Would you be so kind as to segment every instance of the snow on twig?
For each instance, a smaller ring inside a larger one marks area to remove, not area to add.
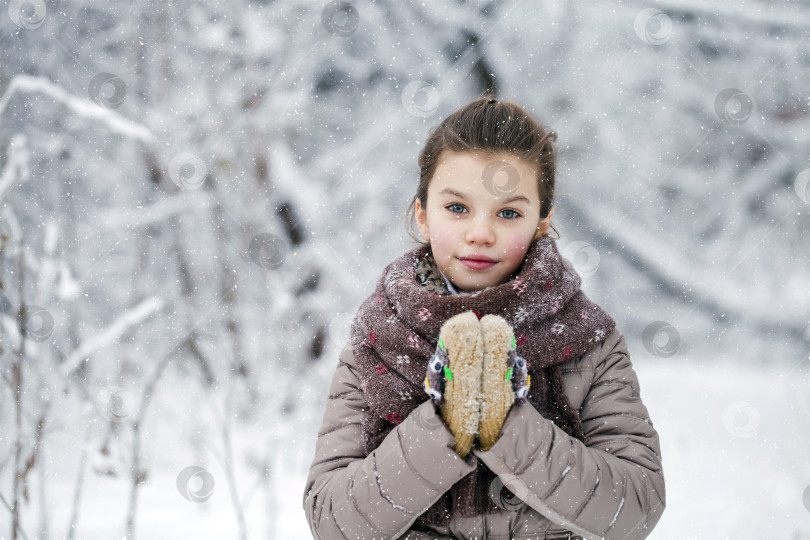
[[[13,95],[17,92],[42,93],[63,104],[80,116],[102,122],[112,131],[120,134],[128,138],[133,138],[148,144],[154,142],[154,137],[150,130],[144,125],[135,123],[113,110],[103,108],[89,100],[80,98],[71,94],[62,87],[43,77],[35,77],[24,74],[19,74],[12,79],[6,92],[0,99],[0,116],[4,112]]]
[[[183,192],[155,203],[148,207],[142,212],[136,212],[131,208],[114,208],[106,211],[93,221],[104,223],[108,228],[134,228],[165,221],[173,215],[178,214],[186,210],[204,210],[211,206],[217,199],[209,192]]]
[[[30,176],[30,169],[28,160],[27,141],[26,137],[21,134],[15,134],[8,145],[7,160],[5,167],[0,172],[0,202],[2,202],[5,193],[17,182],[21,183],[27,181]]]
[[[110,344],[129,328],[136,325],[149,316],[163,307],[165,301],[156,297],[151,297],[146,299],[132,309],[117,318],[105,331],[81,344],[65,361],[60,368],[63,375],[69,375],[80,365],[82,361],[95,351]]]

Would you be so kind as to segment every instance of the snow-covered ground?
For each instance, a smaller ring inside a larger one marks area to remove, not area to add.
[[[806,491],[810,488],[810,361],[806,356],[803,363],[765,369],[729,361],[718,362],[714,359],[677,360],[656,358],[635,362],[643,399],[660,436],[667,491],[667,507],[658,526],[650,537],[655,540],[722,539],[734,540],[761,539],[810,539],[810,500]]]

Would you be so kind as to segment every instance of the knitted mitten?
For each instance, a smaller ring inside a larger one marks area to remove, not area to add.
[[[471,310],[451,317],[442,325],[436,350],[428,365],[425,381],[425,389],[435,404],[439,406],[442,417],[455,437],[455,449],[462,458],[466,458],[476,437],[480,420],[480,399],[482,372],[483,342],[478,318]]]
[[[481,416],[479,430],[479,442],[482,450],[489,450],[498,440],[503,423],[512,403],[525,401],[528,392],[530,381],[528,374],[526,360],[516,354],[516,342],[512,327],[500,316],[487,314],[480,321],[484,342],[482,398],[481,403]]]

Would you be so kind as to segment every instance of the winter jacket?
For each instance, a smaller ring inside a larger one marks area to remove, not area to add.
[[[638,380],[630,360],[623,335],[617,329],[587,353],[562,365],[565,388],[572,407],[578,407],[585,432],[585,443],[565,433],[530,404],[513,405],[506,418],[498,442],[487,452],[476,449],[463,461],[455,451],[453,436],[428,399],[392,430],[378,448],[364,458],[360,420],[367,408],[350,345],[343,348],[332,382],[303,497],[305,513],[314,537],[322,540],[408,538],[515,539],[596,538],[634,540],[646,538],[661,517],[665,506],[665,487],[658,434],[641,399]],[[448,527],[431,530],[412,529],[416,518],[474,468],[477,458],[500,477],[492,491],[494,497],[502,486],[507,489],[508,512],[465,518],[454,515]]]

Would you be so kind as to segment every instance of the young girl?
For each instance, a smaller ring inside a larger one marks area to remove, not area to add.
[[[515,104],[484,97],[460,108],[434,129],[419,157],[421,177],[411,208],[422,237],[429,240],[387,265],[378,281],[375,293],[362,303],[352,324],[351,341],[342,351],[332,383],[304,495],[304,510],[316,539],[451,538],[576,538],[643,539],[649,535],[664,511],[665,493],[659,438],[640,396],[640,389],[624,339],[611,317],[580,290],[581,278],[548,235],[555,185],[556,135]]]

